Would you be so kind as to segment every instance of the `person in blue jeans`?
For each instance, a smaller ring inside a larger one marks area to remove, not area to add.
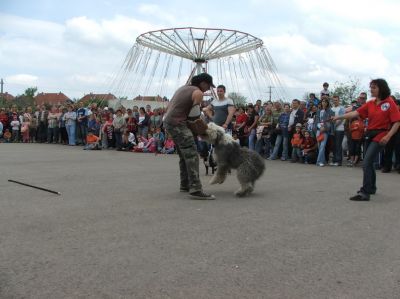
[[[280,115],[278,119],[278,123],[276,128],[277,136],[275,143],[275,144],[272,155],[270,156],[270,160],[275,160],[277,157],[281,143],[283,146],[283,148],[281,160],[286,161],[288,158],[288,141],[289,136],[288,131],[288,127],[290,116],[290,105],[288,104],[284,104],[284,110]]]
[[[400,112],[392,98],[390,96],[391,92],[387,82],[383,79],[375,79],[370,82],[370,88],[371,96],[376,99],[368,101],[356,110],[345,114],[341,116],[332,117],[334,121],[344,119],[350,119],[358,117],[362,119],[368,118],[368,123],[367,130],[365,135],[368,141],[368,145],[366,151],[363,162],[363,181],[362,186],[356,194],[348,199],[355,201],[370,201],[370,195],[375,194],[377,190],[376,181],[376,174],[374,164],[376,158],[395,133],[399,130],[400,124]]]
[[[68,113],[67,111],[64,115],[65,126],[67,131],[69,145],[76,145],[75,133],[76,131],[76,117],[77,119],[76,113],[73,109],[72,105],[68,105],[67,110],[68,108]]]
[[[80,139],[81,144],[86,144],[86,138],[88,130],[88,113],[86,108],[84,108],[83,101],[79,102],[79,107],[77,111],[76,110],[77,120],[77,128],[78,136]]]
[[[325,166],[327,161],[326,162],[325,150],[328,139],[331,129],[332,125],[331,124],[334,113],[330,107],[329,101],[326,97],[320,101],[322,106],[317,112],[315,116],[314,125],[313,129],[316,135],[318,142],[318,155],[316,164],[319,166]],[[319,137],[323,134],[323,138]]]
[[[248,146],[250,150],[255,150],[256,134],[256,130],[259,117],[259,115],[255,110],[253,104],[248,104],[246,112],[248,116],[246,124],[245,131],[249,135],[248,140]]]

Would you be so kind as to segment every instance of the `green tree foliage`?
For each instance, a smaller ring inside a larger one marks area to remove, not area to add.
[[[352,100],[353,100],[358,96],[361,91],[360,84],[360,80],[356,78],[348,78],[350,79],[346,82],[340,82],[336,81],[334,85],[333,91],[332,95],[337,95],[339,96],[342,103],[343,104],[350,104]]]
[[[18,108],[19,109],[24,109],[29,106],[33,107],[34,105],[34,98],[26,95],[24,94],[25,95],[21,95],[14,97],[16,98],[12,101],[12,105],[16,105]]]
[[[103,108],[107,106],[108,106],[108,100],[97,98],[90,100],[87,104],[87,106],[89,106],[94,103],[96,103],[98,108]]]
[[[394,94],[393,94],[396,99],[399,100],[400,100],[400,92],[394,92]]]
[[[240,94],[240,93],[233,92],[228,94],[228,98],[231,98],[233,101],[236,107],[243,106],[245,106],[247,102],[247,98]]]
[[[37,91],[37,87],[30,87],[26,89],[24,93],[24,97],[25,96],[29,98],[32,98],[33,99]]]

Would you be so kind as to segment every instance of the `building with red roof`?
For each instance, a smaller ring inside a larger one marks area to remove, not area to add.
[[[35,104],[38,105],[48,104],[53,105],[59,105],[64,104],[67,102],[71,102],[71,99],[67,97],[64,93],[61,92],[57,93],[42,93],[44,92],[37,94],[35,97]]]

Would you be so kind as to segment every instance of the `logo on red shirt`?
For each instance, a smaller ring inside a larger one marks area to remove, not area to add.
[[[381,110],[383,111],[387,111],[390,107],[390,103],[385,103],[381,105]]]

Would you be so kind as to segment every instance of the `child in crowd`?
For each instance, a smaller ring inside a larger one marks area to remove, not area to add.
[[[167,140],[164,143],[164,145],[160,152],[164,154],[173,154],[175,150],[175,145],[173,140],[171,136],[168,136]]]
[[[292,148],[293,148],[292,153],[292,158],[291,162],[294,163],[295,163],[298,161],[303,162],[303,159],[301,145],[303,141],[303,136],[301,130],[302,130],[302,126],[301,123],[297,123],[295,127],[295,132],[291,140]]]
[[[302,150],[302,154],[303,158],[305,164],[314,164],[316,161],[316,157],[317,143],[314,137],[313,138],[310,132],[311,131],[305,131],[303,140],[300,146]]]
[[[360,118],[356,118],[351,122],[350,127],[351,137],[351,141],[349,151],[350,159],[348,163],[348,166],[352,167],[358,163],[361,151],[361,144],[364,133],[364,129],[365,129],[364,123]]]
[[[111,117],[109,117],[105,122],[103,126],[103,131],[106,137],[107,143],[107,148],[115,148],[115,141],[113,123],[113,118]]]
[[[100,139],[98,136],[94,135],[92,131],[89,131],[87,134],[86,139],[86,143],[84,149],[85,150],[100,150],[101,148],[99,144]]]
[[[29,136],[30,130],[30,122],[29,117],[25,116],[24,115],[24,120],[21,127],[21,131],[24,143],[28,143],[30,140],[30,134]]]
[[[93,113],[89,116],[88,127],[88,131],[91,131],[94,135],[99,136],[100,136],[100,123],[95,113]]]
[[[136,138],[134,134],[128,130],[125,130],[123,135],[122,138],[122,150],[127,151],[131,151],[136,144]]]
[[[153,136],[155,140],[156,144],[157,152],[161,152],[162,149],[165,141],[165,136],[163,132],[162,132],[160,127],[156,127],[155,130],[155,132]]]
[[[11,141],[12,135],[10,131],[8,130],[10,129],[5,129],[3,136],[3,137],[5,141],[5,143],[10,143]]]
[[[10,125],[12,129],[12,142],[19,142],[20,123],[20,121],[18,119],[18,117],[15,113],[13,116],[13,120],[11,121]]]
[[[148,138],[147,140],[142,137],[141,140],[142,140],[144,144],[143,147],[134,147],[134,152],[154,153],[156,153],[156,141],[152,134],[153,133],[148,133]],[[144,141],[145,140],[147,141]]]
[[[240,140],[237,133],[233,133],[232,136],[233,140],[240,145]]]

